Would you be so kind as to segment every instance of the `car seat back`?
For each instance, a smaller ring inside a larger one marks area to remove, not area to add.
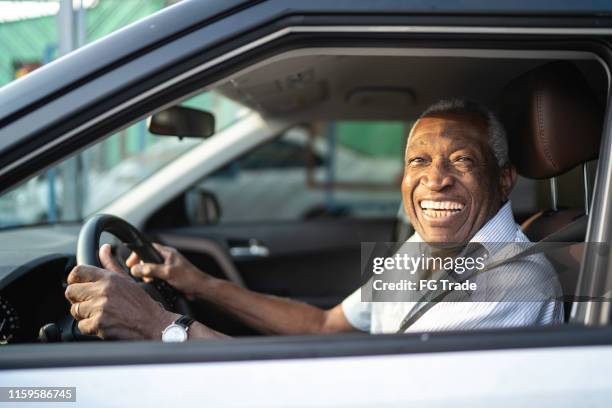
[[[510,82],[503,93],[500,117],[506,128],[509,140],[510,158],[520,175],[534,179],[555,178],[582,164],[597,158],[599,152],[603,123],[604,109],[580,71],[573,64],[559,61],[543,65],[520,76]],[[573,271],[558,274],[566,299],[570,300],[575,291],[585,238],[588,218],[585,214],[585,208],[557,208],[555,202],[553,208],[535,213],[520,226],[531,241],[553,240],[557,242],[575,242],[580,244],[567,247],[566,253],[559,257],[566,267],[555,265],[557,271]],[[572,304],[566,301],[565,309],[567,320]]]

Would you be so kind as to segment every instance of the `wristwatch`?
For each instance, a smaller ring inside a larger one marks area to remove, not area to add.
[[[162,331],[162,342],[168,343],[181,342],[185,342],[188,338],[188,331],[190,326],[195,320],[187,316],[182,316],[176,320]]]

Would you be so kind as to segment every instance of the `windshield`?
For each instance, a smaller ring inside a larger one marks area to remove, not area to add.
[[[78,221],[98,211],[186,152],[205,141],[199,138],[179,138],[153,135],[147,130],[146,121],[142,120],[100,141],[76,155],[32,177],[17,187],[0,196],[0,228],[60,222]],[[222,130],[247,114],[249,110],[215,92],[205,92],[185,101],[180,105],[213,113],[216,121],[215,132]]]

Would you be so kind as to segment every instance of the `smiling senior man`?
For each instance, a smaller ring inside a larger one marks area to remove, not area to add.
[[[165,280],[191,299],[199,298],[219,306],[249,326],[264,333],[281,334],[331,333],[360,330],[374,333],[505,327],[559,323],[563,317],[563,304],[558,300],[558,283],[552,268],[543,255],[533,255],[519,266],[497,273],[487,282],[494,291],[511,281],[510,291],[498,291],[498,298],[485,301],[458,302],[450,301],[433,303],[419,312],[422,301],[386,302],[365,302],[360,288],[334,308],[327,310],[286,299],[256,293],[203,273],[174,249],[154,244],[165,260],[163,265],[143,264],[134,253],[127,261],[133,275],[148,280],[155,278]],[[500,247],[490,243],[529,243],[514,220],[508,195],[516,180],[516,172],[508,159],[508,148],[504,129],[492,113],[481,105],[460,100],[441,101],[427,109],[414,124],[407,143],[402,191],[405,210],[416,232],[406,243],[425,243],[456,254],[470,243],[481,243],[487,255],[495,255]],[[100,259],[105,269],[79,265],[69,274],[66,296],[72,303],[71,311],[83,333],[97,335],[103,338],[144,339],[162,339],[162,332],[182,317],[162,309],[143,290],[124,274],[111,257],[109,245],[100,249]],[[181,319],[186,335],[180,338],[217,338],[225,336],[191,319]],[[517,301],[517,292],[538,294],[529,301]],[[406,319],[419,313],[419,317],[406,326]]]

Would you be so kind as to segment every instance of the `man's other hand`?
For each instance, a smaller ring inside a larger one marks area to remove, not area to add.
[[[153,245],[157,251],[161,254],[164,260],[163,264],[146,263],[142,262],[136,253],[132,253],[126,262],[133,276],[141,278],[146,282],[150,282],[154,278],[160,279],[167,282],[186,296],[190,300],[194,299],[206,280],[211,278],[210,275],[206,274],[197,268],[175,249],[154,243]]]
[[[166,327],[178,316],[165,310],[155,301],[134,281],[125,273],[112,257],[110,245],[106,244],[100,248],[99,257],[104,269],[86,265],[77,265],[70,273],[67,279],[68,286],[65,292],[65,296],[72,304],[70,311],[72,315],[78,322],[78,326],[82,334],[95,335],[104,339],[160,339],[162,330]]]

